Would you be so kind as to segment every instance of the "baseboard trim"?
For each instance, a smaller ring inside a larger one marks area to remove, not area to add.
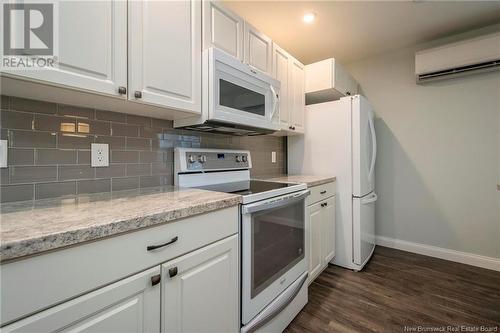
[[[376,244],[379,245],[392,248],[410,252],[429,256],[456,262],[498,271],[500,271],[500,259],[464,252],[444,248],[418,243],[411,242],[382,236],[376,236]]]

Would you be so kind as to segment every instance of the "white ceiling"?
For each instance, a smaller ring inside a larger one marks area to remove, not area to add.
[[[307,64],[333,56],[343,63],[347,63],[387,51],[409,46],[488,25],[500,22],[500,1],[469,1],[465,2],[451,1],[388,1],[384,2],[372,1],[360,2],[314,1],[224,1],[228,7],[246,19],[305,64]],[[318,15],[316,21],[309,25],[302,22],[302,16],[310,10]]]

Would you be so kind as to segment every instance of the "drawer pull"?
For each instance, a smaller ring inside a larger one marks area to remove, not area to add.
[[[154,286],[158,284],[161,280],[161,275],[159,274],[157,275],[155,275],[151,277],[151,282],[152,286]]]
[[[178,236],[177,236],[175,237],[174,237],[169,241],[163,244],[157,245],[147,246],[147,251],[151,251],[174,243],[178,240]]]
[[[322,203],[321,206],[322,207],[324,207],[328,206],[328,203],[324,202],[326,203]]]
[[[326,194],[327,192],[328,191],[324,190],[319,193],[321,194]]]
[[[176,276],[178,272],[178,268],[176,267],[171,268],[169,270],[169,274],[170,278],[174,277]]]

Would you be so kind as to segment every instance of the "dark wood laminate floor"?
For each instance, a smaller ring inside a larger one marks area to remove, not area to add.
[[[377,247],[374,256],[362,272],[355,272],[331,265],[309,286],[309,302],[284,332],[291,333],[306,332],[411,332],[412,327],[417,332],[436,327],[449,333],[460,324],[479,329],[481,326],[493,328],[493,332],[500,332],[500,272],[484,269],[383,247]],[[464,332],[463,328],[458,327],[458,332]]]

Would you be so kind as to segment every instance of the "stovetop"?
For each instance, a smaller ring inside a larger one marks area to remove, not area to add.
[[[244,196],[254,194],[276,190],[295,186],[298,184],[286,183],[282,183],[266,181],[252,180],[247,181],[233,182],[219,184],[215,184],[199,187],[204,189],[221,192],[239,194]]]
[[[199,186],[195,187],[197,188],[228,193],[238,194],[243,196],[243,204],[254,202],[271,198],[278,196],[287,194],[302,190],[306,188],[305,184],[287,183],[283,183],[267,181],[251,180],[246,181],[232,182]]]

